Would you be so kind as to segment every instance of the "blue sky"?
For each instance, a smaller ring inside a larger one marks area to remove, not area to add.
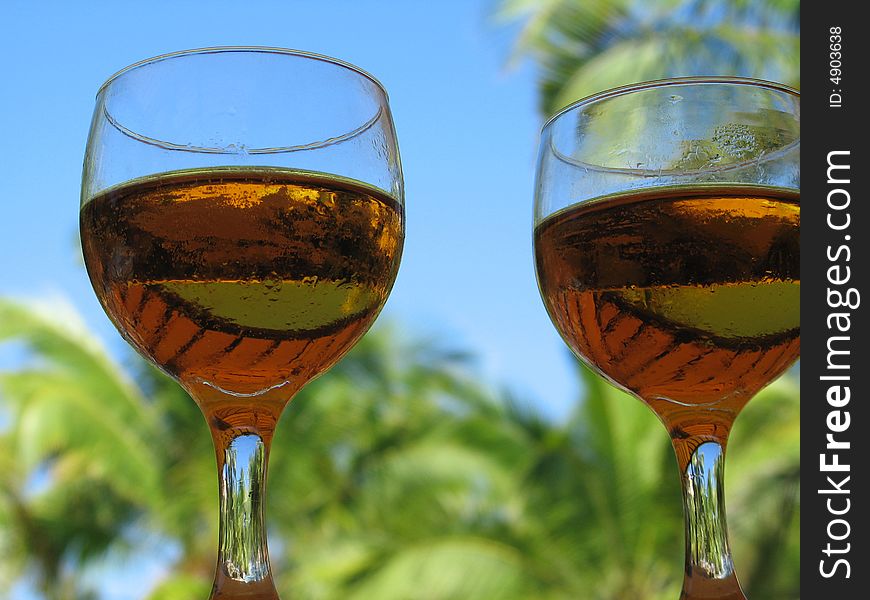
[[[352,62],[374,74],[389,90],[404,167],[408,225],[406,246],[399,278],[382,317],[399,324],[412,335],[426,336],[477,354],[481,378],[494,387],[506,386],[552,415],[563,415],[578,393],[571,361],[543,309],[535,282],[531,238],[534,165],[541,118],[536,107],[535,73],[531,64],[507,68],[515,28],[506,29],[494,23],[492,0],[392,1],[259,1],[41,2],[0,0],[0,62],[4,82],[0,102],[0,125],[4,139],[2,193],[5,211],[0,226],[0,295],[65,298],[81,312],[86,322],[119,357],[127,350],[98,305],[78,259],[76,236],[82,158],[96,90],[106,77],[130,63],[169,51],[216,45],[260,45],[290,47],[330,55]],[[10,358],[0,352],[0,369]]]

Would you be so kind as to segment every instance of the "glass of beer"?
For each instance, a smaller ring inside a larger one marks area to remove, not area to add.
[[[607,91],[575,103],[551,118],[543,129],[537,171],[534,240],[537,275],[542,297],[553,323],[573,352],[599,374],[647,404],[667,428],[678,460],[683,489],[686,536],[684,600],[744,600],[735,574],[726,529],[723,486],[724,452],[733,421],[750,398],[798,359],[800,346],[799,203],[799,93],[771,82],[736,78],[685,78],[644,83]]]
[[[214,439],[219,477],[220,503],[219,550],[212,599],[237,598],[264,600],[278,599],[269,565],[264,520],[265,479],[271,440],[281,412],[296,392],[339,360],[367,332],[385,302],[396,276],[404,239],[403,183],[396,137],[385,88],[374,78],[355,66],[333,58],[278,48],[224,47],[193,50],[160,56],[132,65],[110,78],[98,91],[84,163],[80,224],[85,264],[98,299],[121,334],[138,352],[180,383],[202,410]]]

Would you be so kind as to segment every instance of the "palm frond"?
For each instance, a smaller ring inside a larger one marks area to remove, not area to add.
[[[404,548],[386,558],[382,566],[359,583],[347,597],[361,600],[372,598],[387,600],[399,600],[413,597],[422,600],[491,600],[524,597],[527,581],[522,570],[523,560],[514,550],[487,539],[452,536],[441,540],[431,540]]]
[[[499,15],[504,20],[523,20],[524,26],[515,46],[514,57],[531,57],[540,67],[541,112],[548,115],[570,103],[593,93],[621,85],[665,77],[696,75],[737,75],[769,79],[799,86],[799,2],[792,0],[768,0],[761,2],[738,0],[664,0],[654,3],[631,0],[580,2],[573,0],[551,0],[544,2],[516,0],[502,3]]]
[[[121,495],[138,502],[157,502],[160,495],[160,460],[148,440],[157,436],[158,426],[156,416],[136,386],[108,356],[97,341],[77,324],[79,318],[66,307],[56,308],[54,317],[19,303],[0,298],[0,342],[14,340],[24,344],[32,366],[9,373],[0,373],[0,391],[7,407],[12,412],[10,438],[26,468],[32,469],[59,452],[66,451],[82,456],[83,475],[103,477],[111,481]]]

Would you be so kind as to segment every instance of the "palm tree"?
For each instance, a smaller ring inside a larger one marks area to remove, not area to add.
[[[343,362],[296,397],[277,434],[270,480],[272,543],[282,589],[302,598],[577,598],[673,598],[679,585],[678,490],[670,475],[673,460],[664,435],[644,406],[582,370],[586,391],[573,418],[560,425],[543,418],[521,402],[483,389],[469,374],[466,355],[404,340],[388,328],[367,337]],[[5,463],[0,480],[0,550],[7,580],[29,569],[45,599],[88,598],[78,576],[93,558],[134,545],[129,531],[150,529],[182,548],[171,575],[149,597],[169,600],[205,596],[211,579],[216,517],[211,441],[196,407],[176,384],[137,360],[132,381],[70,314],[53,308],[52,314],[0,300],[0,340],[23,341],[31,358],[20,368],[0,375],[0,390],[9,419],[0,442]],[[794,387],[787,380],[770,387],[751,405],[736,432],[730,467],[738,560],[747,563],[750,587],[766,598],[796,598],[797,531],[797,414]]]
[[[523,524],[516,476],[525,460],[521,437],[499,432],[498,403],[467,375],[467,356],[426,343],[404,341],[392,330],[384,328],[364,339],[330,374],[307,387],[295,400],[276,437],[270,484],[273,555],[284,578],[280,584],[303,597],[408,597],[408,587],[426,579],[433,598],[523,598],[526,581],[515,567],[524,560],[519,550],[493,538]],[[35,569],[42,596],[54,600],[87,597],[79,575],[92,560],[134,545],[130,530],[148,530],[181,548],[170,578],[153,590],[151,598],[191,598],[207,593],[214,561],[216,511],[213,455],[210,438],[196,406],[176,384],[136,359],[131,379],[66,309],[38,310],[4,299],[0,303],[0,341],[23,343],[25,364],[0,376],[0,397],[8,413],[0,455],[10,458],[0,480],[1,553],[28,558],[19,562],[3,560],[9,579]]]
[[[542,114],[549,115],[573,101],[599,91],[626,84],[668,77],[695,75],[740,75],[779,81],[797,86],[799,82],[799,0],[661,0],[654,2],[637,0],[502,0],[498,14],[500,18],[509,21],[522,20],[524,24],[516,46],[515,58],[532,57],[540,69],[539,97]]]
[[[161,465],[152,443],[159,434],[157,416],[136,385],[115,364],[67,306],[53,306],[50,312],[0,299],[0,341],[18,340],[32,359],[16,370],[0,374],[0,393],[7,423],[1,436],[3,468],[0,472],[0,518],[3,524],[2,548],[9,557],[27,557],[29,561],[13,560],[14,575],[30,569],[40,591],[49,600],[61,600],[90,597],[82,587],[75,566],[105,553],[111,548],[124,546],[128,526],[140,514],[161,503]]]
[[[673,460],[664,435],[641,404],[584,373],[587,393],[568,423],[552,423],[520,402],[485,390],[470,377],[466,356],[427,344],[408,342],[387,328],[367,337],[330,375],[316,381],[295,399],[276,436],[270,481],[271,537],[282,590],[304,598],[576,598],[672,598],[679,583],[678,490],[668,474]],[[216,518],[211,441],[196,407],[174,383],[137,361],[135,385],[70,315],[60,320],[5,300],[0,305],[0,339],[24,341],[35,360],[0,377],[9,422],[1,441],[5,460],[0,498],[4,568],[35,569],[44,598],[86,598],[77,576],[94,557],[132,545],[129,530],[150,528],[182,548],[171,575],[150,596],[167,600],[204,596],[211,578]],[[766,598],[793,597],[796,585],[790,578],[797,550],[795,495],[782,492],[796,486],[794,390],[784,382],[766,390],[747,432],[765,430],[765,436],[745,435],[733,452],[731,474],[738,473],[734,504],[754,503],[747,520],[733,522],[753,580]],[[792,520],[773,518],[789,510]],[[44,474],[35,488],[33,472]]]

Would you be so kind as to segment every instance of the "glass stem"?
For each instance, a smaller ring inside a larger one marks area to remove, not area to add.
[[[693,451],[682,475],[682,485],[686,533],[685,543],[686,549],[685,576],[681,600],[746,600],[735,574],[727,532],[724,489],[724,466],[725,456],[724,439],[722,443],[715,441],[703,441]]]
[[[242,597],[253,600],[278,600],[271,574],[268,554],[265,523],[266,476],[271,436],[247,429],[212,430],[218,463],[220,503],[219,550],[214,584],[211,600]]]

